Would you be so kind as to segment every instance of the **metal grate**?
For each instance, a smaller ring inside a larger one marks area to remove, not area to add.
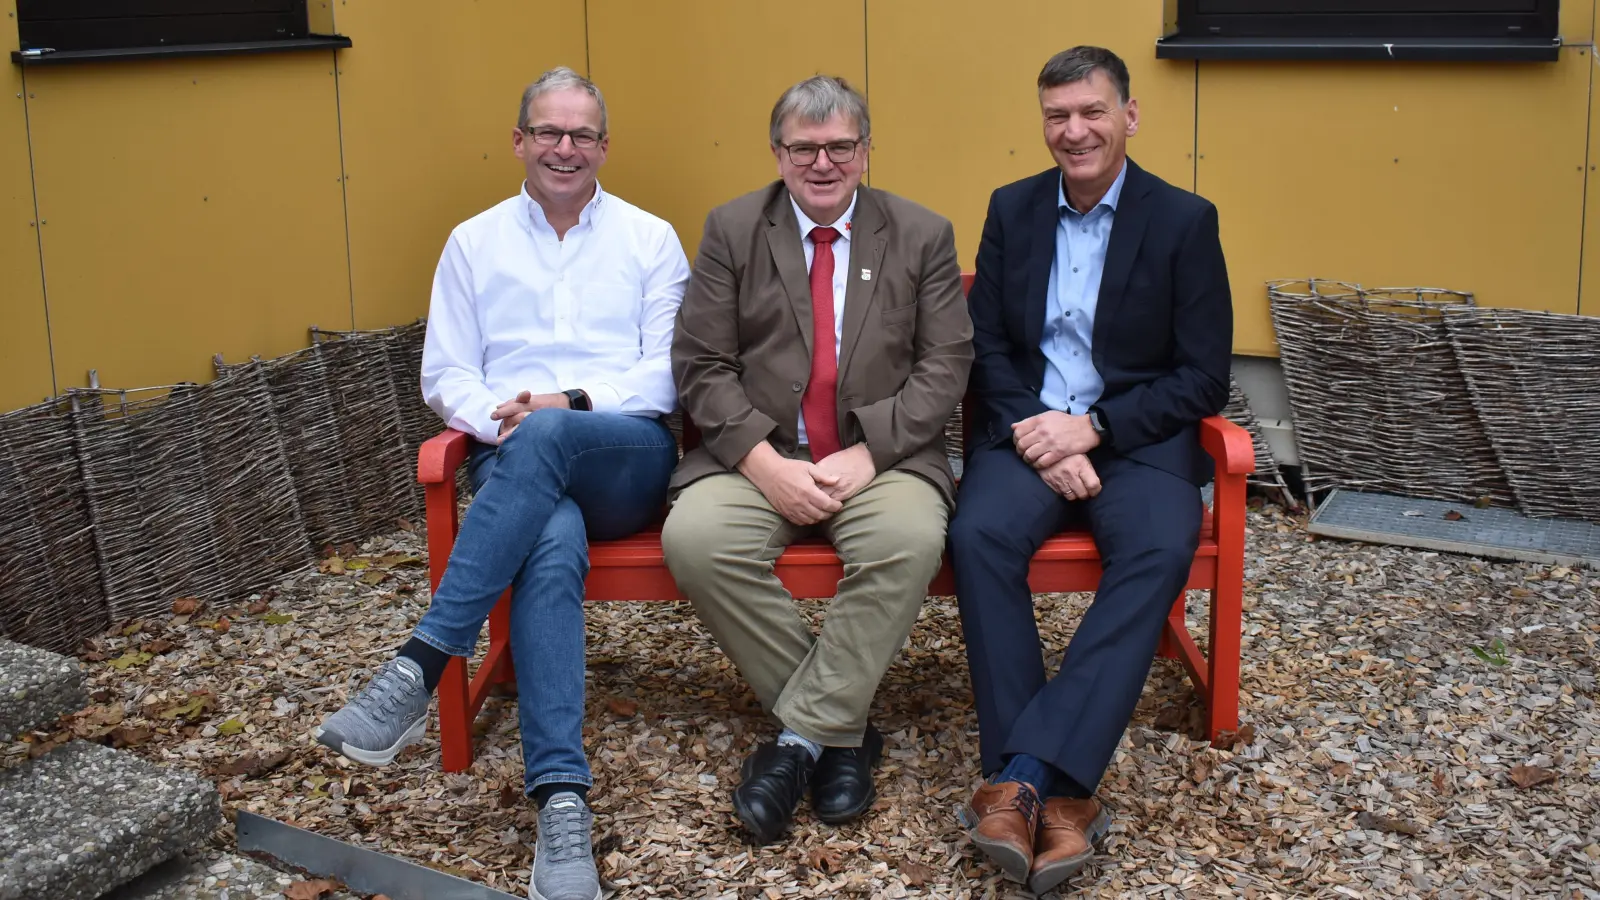
[[[1339,489],[1333,491],[1311,516],[1308,532],[1344,539],[1422,548],[1486,557],[1565,565],[1585,565],[1600,569],[1600,525],[1575,519],[1531,518],[1505,508],[1477,508],[1469,504]]]

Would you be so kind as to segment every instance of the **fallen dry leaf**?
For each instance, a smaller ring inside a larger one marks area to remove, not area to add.
[[[141,652],[157,655],[168,653],[176,647],[176,643],[168,639],[163,638],[145,642],[139,648]]]
[[[116,749],[139,746],[149,741],[154,733],[152,729],[144,727],[119,726],[111,731],[112,746]]]
[[[1556,780],[1557,773],[1547,769],[1519,764],[1510,770],[1510,778],[1519,788],[1528,789],[1544,783]]]
[[[626,718],[634,716],[637,711],[637,702],[618,698],[613,698],[608,701],[608,707],[615,715]]]
[[[328,558],[319,563],[318,570],[324,574],[330,574],[337,575],[344,574],[346,570],[344,559],[337,555]]]
[[[502,786],[499,797],[499,806],[502,808],[512,808],[516,806],[521,802],[522,796],[521,792],[508,783]]]
[[[262,756],[256,751],[251,751],[217,767],[217,773],[226,776],[243,775],[248,778],[259,776],[283,764],[290,756],[289,751],[282,750]]]
[[[266,600],[262,599],[250,603],[246,611],[252,615],[260,615],[266,613],[270,608],[269,604]]]
[[[223,617],[217,621],[213,627],[217,633],[227,633],[231,627],[231,623],[227,617]]]
[[[808,865],[812,868],[828,873],[838,871],[842,858],[842,854],[838,849],[831,847],[816,847],[809,852],[806,859]]]
[[[318,900],[326,894],[334,892],[339,886],[336,882],[325,879],[294,882],[284,889],[284,895],[287,900]]]
[[[1455,521],[1464,519],[1464,515],[1455,510],[1448,510],[1443,516],[1444,520]]]
[[[196,613],[202,604],[199,598],[189,597],[175,599],[172,604],[172,610],[174,614],[183,616],[192,615]]]
[[[897,866],[899,872],[911,887],[920,887],[926,884],[931,884],[937,881],[938,875],[931,867],[917,862],[907,861],[901,863]]]
[[[1357,822],[1363,829],[1403,834],[1415,836],[1424,833],[1424,828],[1417,823],[1401,819],[1363,811],[1357,817]]]

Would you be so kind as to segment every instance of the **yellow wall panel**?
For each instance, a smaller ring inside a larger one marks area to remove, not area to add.
[[[608,99],[612,135],[608,161],[599,176],[606,189],[672,222],[691,260],[696,252],[705,216],[712,207],[775,180],[778,171],[767,137],[771,109],[784,88],[817,72],[844,77],[859,88],[865,88],[865,23],[863,0],[817,0],[803,6],[745,0],[589,0],[588,13],[591,74]],[[826,38],[807,39],[806,25],[822,28]]]
[[[1559,29],[1564,44],[1569,45],[1592,43],[1594,38],[1595,0],[1565,0],[1561,4]]]
[[[281,354],[307,345],[307,326],[346,327],[351,323],[331,53],[145,61],[29,69],[29,103],[57,379],[60,388],[85,385],[87,369],[99,369],[101,384],[118,387],[210,378],[212,353],[223,352],[230,361]]]
[[[443,4],[427,0],[340,0],[333,10],[335,27],[354,42],[352,48],[340,53],[339,97],[348,197],[350,259],[356,320],[364,328],[406,323],[426,314],[433,273],[450,230],[461,221],[518,192],[524,174],[511,145],[521,91],[542,72],[559,64],[585,71],[584,0],[478,0]]]
[[[1577,301],[1590,66],[1588,53],[1572,47],[1555,63],[1470,65],[1466,64],[1202,63],[1198,83],[1198,191],[1218,204],[1236,311],[1235,348],[1243,354],[1276,354],[1264,284],[1268,279],[1326,277],[1377,286],[1425,285],[1475,292],[1479,304],[1573,312]]]
[[[35,226],[23,80],[20,70],[9,62],[9,53],[18,46],[14,22],[14,0],[0,0],[0,9],[8,13],[6,25],[0,25],[0,50],[6,71],[0,78],[0,175],[0,273],[5,273],[3,315],[0,322],[6,333],[4,352],[0,354],[0,412],[40,401],[53,393],[48,331]]]
[[[875,143],[872,184],[906,196],[953,219],[963,268],[972,268],[990,192],[1005,183],[1046,169],[1054,164],[1044,144],[1035,82],[1039,71],[1052,54],[1080,43],[1106,46],[1125,60],[1142,117],[1140,133],[1129,141],[1129,153],[1142,166],[1181,187],[1193,188],[1194,63],[1154,59],[1154,43],[1162,34],[1163,0],[1030,0],[1006,4],[1003,10],[975,6],[965,0],[868,0],[868,60]]]
[[[1583,262],[1580,299],[1577,311],[1585,315],[1600,316],[1600,148],[1595,141],[1600,135],[1600,98],[1594,90],[1594,68],[1590,67],[1591,84],[1589,118],[1589,135],[1586,198],[1586,209],[1583,232]],[[1579,55],[1586,55],[1592,51],[1579,50]]]

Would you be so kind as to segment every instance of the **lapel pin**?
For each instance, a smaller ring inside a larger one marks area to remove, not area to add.
[[[871,270],[864,268],[861,271],[861,280],[866,281],[871,281]]]

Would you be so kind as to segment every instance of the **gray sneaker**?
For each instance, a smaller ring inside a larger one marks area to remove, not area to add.
[[[352,760],[374,766],[388,765],[407,745],[420,741],[424,736],[431,697],[425,686],[421,669],[413,660],[402,656],[390,660],[381,667],[368,685],[345,706],[327,719],[313,731],[313,737],[319,742]]]
[[[574,792],[561,792],[552,796],[538,815],[538,834],[529,892],[531,900],[600,900],[602,894],[591,843],[593,814],[582,799]]]

